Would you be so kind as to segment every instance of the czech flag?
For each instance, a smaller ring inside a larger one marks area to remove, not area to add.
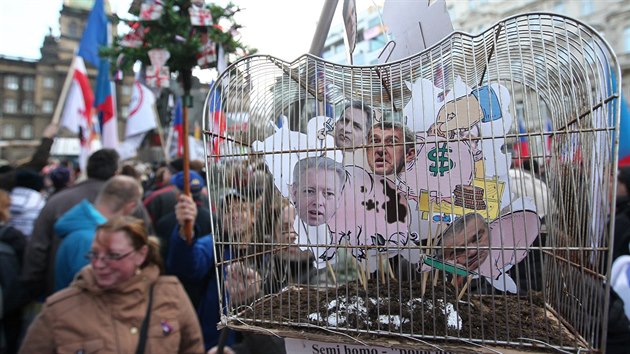
[[[529,158],[530,154],[529,149],[529,144],[526,127],[523,121],[519,119],[518,122],[518,131],[519,135],[518,140],[513,149],[514,152],[513,165],[517,167],[520,166],[522,160],[528,158]]]
[[[183,138],[184,140],[183,131],[183,114],[182,101],[181,97],[178,97],[176,103],[174,114],[174,117],[171,129],[171,141],[173,145],[172,139],[177,139],[176,144],[176,151],[175,156],[179,157],[183,156]]]
[[[210,83],[211,91],[209,98],[208,106],[209,112],[209,132],[212,133],[210,141],[212,142],[212,153],[215,157],[215,161],[219,159],[220,149],[220,143],[224,140],[224,136],[227,126],[226,118],[222,109],[220,94],[216,88],[212,89],[214,82]]]
[[[115,148],[118,144],[118,132],[115,105],[115,101],[112,88],[112,83],[109,76],[110,67],[110,63],[108,59],[100,58],[98,53],[100,47],[105,47],[109,45],[109,41],[108,20],[104,11],[103,0],[96,0],[90,14],[79,46],[78,55],[82,57],[98,69],[98,73],[96,85],[94,105],[98,118],[99,126],[101,134],[103,147],[110,148]]]

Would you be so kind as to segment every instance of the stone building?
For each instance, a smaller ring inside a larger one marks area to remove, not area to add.
[[[37,60],[0,56],[0,97],[2,101],[0,109],[0,158],[12,162],[30,156],[34,147],[38,145],[43,129],[52,120],[73,55],[82,36],[88,15],[93,5],[93,1],[64,0],[59,19],[59,37],[52,36],[52,28],[45,37],[41,47],[41,58]],[[128,78],[117,86],[116,97],[120,113],[128,105],[133,78]],[[86,63],[91,81],[94,87],[97,70]],[[112,15],[108,1],[105,1],[105,10],[112,22],[116,21]],[[70,137],[70,133],[63,130],[58,135]],[[117,27],[113,25],[111,30],[114,35]],[[126,116],[119,113],[119,120]]]
[[[592,27],[600,33],[610,45],[616,54],[621,67],[623,80],[622,81],[622,89],[626,97],[630,97],[630,2],[623,0],[609,0],[603,1],[591,0],[456,0],[445,0],[455,29],[475,34],[485,30],[501,19],[515,15],[530,12],[552,12],[576,19]]]
[[[75,51],[82,36],[84,27],[93,4],[93,0],[64,0],[59,17],[59,36],[54,36],[51,29],[44,39],[40,50],[41,58],[36,60],[4,56],[0,55],[0,160],[14,162],[30,156],[38,144],[44,127],[51,122]],[[127,74],[123,81],[116,83],[116,96],[119,139],[123,139],[130,97],[132,93],[133,77]],[[193,79],[193,94],[194,106],[189,111],[190,128],[196,122],[201,122],[203,105],[210,87],[200,84],[198,80]],[[148,161],[164,160],[158,135],[154,132],[148,136],[138,158]],[[157,105],[161,123],[165,126],[170,120],[167,105],[169,90],[163,90]],[[97,69],[86,63],[92,86],[94,88],[97,73]],[[113,24],[117,23],[117,18],[111,14],[109,2],[105,0],[105,11]],[[63,128],[57,136],[66,138],[75,137]],[[111,27],[111,34],[116,35],[116,24]],[[56,143],[66,142],[70,139],[59,139]],[[171,81],[171,86],[177,84]],[[78,148],[78,143],[73,146]]]

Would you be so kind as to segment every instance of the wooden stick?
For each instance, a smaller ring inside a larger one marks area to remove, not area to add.
[[[437,270],[434,270],[433,286],[436,287],[439,279],[440,271],[436,269]]]
[[[329,272],[330,272],[332,280],[333,280],[333,284],[337,285],[337,281],[334,269],[329,261],[330,260],[326,260],[326,267]]]
[[[457,299],[457,301],[460,301],[468,287],[471,282],[472,278],[473,277],[469,275],[467,278],[466,282],[459,293]]]
[[[390,261],[389,263],[389,258],[387,258],[386,261],[389,273],[390,276],[392,280],[396,281],[397,279],[393,270]]]
[[[188,128],[188,108],[187,99],[184,99],[183,109],[182,124],[182,131],[183,139],[182,137],[183,153],[183,175],[184,179],[183,192],[186,196],[191,196],[190,185],[190,168],[189,159]],[[193,225],[192,220],[186,220],[184,226],[184,234],[188,245],[192,245],[192,237]],[[188,96],[188,92],[185,97]]]
[[[381,254],[379,252],[377,256],[378,260],[378,266],[381,279],[381,281],[384,285],[386,282],[386,278],[385,271],[383,263],[383,258]]]

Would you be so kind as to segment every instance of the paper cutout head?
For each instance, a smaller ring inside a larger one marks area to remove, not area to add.
[[[341,148],[356,148],[366,144],[367,134],[373,123],[373,113],[371,107],[361,101],[353,101],[345,106],[340,116],[334,126],[334,139],[336,147]]]
[[[291,187],[291,198],[297,210],[299,218],[309,226],[315,226],[324,224],[334,215],[340,203],[346,179],[346,172],[341,164],[327,157],[309,157],[299,161],[295,166],[293,172],[293,184]]]
[[[476,271],[479,267],[488,257],[490,250],[490,231],[487,223],[480,214],[470,213],[459,218],[455,221],[446,229],[442,235],[440,243],[440,248],[436,250],[440,258],[447,262],[458,264],[471,271]]]
[[[373,126],[368,133],[368,146],[366,150],[368,164],[373,172],[377,175],[384,176],[392,175],[400,173],[405,167],[406,163],[412,161],[415,157],[415,136],[405,125],[399,122],[388,121],[378,123]]]

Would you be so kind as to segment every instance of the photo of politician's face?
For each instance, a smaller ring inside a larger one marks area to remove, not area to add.
[[[339,205],[341,198],[343,184],[339,175],[336,171],[323,169],[311,169],[305,171],[299,180],[292,187],[292,199],[296,208],[300,220],[310,226],[316,226],[324,224],[331,219]]]
[[[368,137],[368,147],[366,150],[368,164],[373,172],[378,175],[390,175],[400,173],[404,167],[407,160],[411,160],[414,156],[412,151],[406,154],[404,142],[404,134],[401,129],[393,128],[388,128],[382,129],[381,127],[375,126]]]
[[[347,107],[335,124],[334,136],[335,144],[338,148],[355,148],[364,145],[366,141],[366,137],[368,129],[368,120],[367,113],[362,109],[351,107]]]
[[[482,217],[477,214],[473,215],[469,214],[455,221],[443,234],[441,244],[442,259],[462,266],[469,270],[474,271],[486,260],[489,254],[490,238],[490,231],[488,225]]]

